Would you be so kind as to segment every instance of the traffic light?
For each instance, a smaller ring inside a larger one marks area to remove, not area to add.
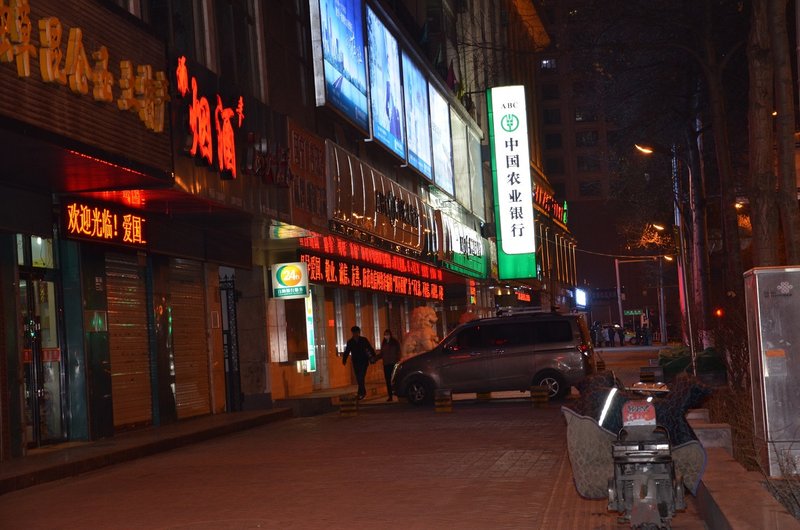
[[[724,317],[724,310],[720,307],[719,307],[715,309],[713,314],[714,314],[715,317],[720,319]]]

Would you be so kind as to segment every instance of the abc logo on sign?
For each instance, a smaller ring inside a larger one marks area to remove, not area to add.
[[[284,265],[278,269],[276,276],[277,282],[283,286],[292,287],[297,285],[303,280],[303,274],[301,268],[295,265]]]

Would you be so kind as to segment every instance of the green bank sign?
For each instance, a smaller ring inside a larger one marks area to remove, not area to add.
[[[500,279],[536,278],[535,231],[533,212],[533,191],[530,170],[525,94],[523,86],[492,87],[487,92],[489,123],[489,135],[492,159],[492,169],[497,239],[498,275]]]

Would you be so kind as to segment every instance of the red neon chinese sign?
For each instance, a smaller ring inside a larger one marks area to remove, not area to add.
[[[309,281],[315,283],[321,283],[346,287],[356,288],[404,296],[411,296],[428,300],[444,300],[444,286],[436,282],[410,277],[406,275],[377,269],[367,265],[348,263],[333,258],[304,253],[300,253],[300,260],[307,264]]]
[[[425,280],[442,281],[443,274],[441,269],[409,258],[349,241],[334,236],[300,238],[299,244],[301,248],[326,254],[348,260],[370,265],[389,270],[405,275],[413,275]]]
[[[193,156],[197,156],[207,161],[210,165],[214,165],[214,152],[212,134],[212,119],[216,135],[217,149],[216,157],[218,170],[224,174],[230,174],[232,178],[237,178],[237,169],[234,130],[232,118],[237,117],[236,124],[240,129],[244,118],[244,104],[243,99],[240,95],[235,109],[224,106],[220,95],[216,95],[216,106],[212,116],[211,107],[207,98],[203,96],[198,97],[197,79],[189,76],[185,55],[178,58],[176,78],[178,92],[184,98],[191,89],[191,102],[189,106],[189,127],[192,137],[192,145],[189,152]]]
[[[93,206],[74,201],[63,204],[64,228],[67,236],[95,241],[121,244],[138,247],[146,246],[145,227],[146,221],[144,217],[131,213],[126,213],[115,211],[106,206]]]

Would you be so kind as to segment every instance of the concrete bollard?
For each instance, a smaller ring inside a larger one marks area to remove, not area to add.
[[[340,407],[340,417],[352,417],[357,416],[358,408],[358,403],[357,394],[353,393],[348,394],[344,394],[339,397]]]
[[[437,389],[435,393],[435,412],[452,412],[452,391],[449,389]]]
[[[531,402],[533,406],[538,408],[546,406],[548,402],[548,388],[544,386],[535,385],[537,386],[532,386],[530,390],[531,394]]]

